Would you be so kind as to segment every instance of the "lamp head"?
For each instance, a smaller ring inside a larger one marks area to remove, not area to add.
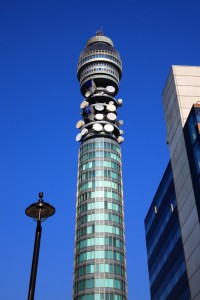
[[[34,203],[27,207],[25,211],[26,215],[32,218],[36,221],[38,222],[42,222],[46,220],[48,217],[52,216],[55,212],[55,208],[51,205],[50,204],[43,201],[43,192],[40,192],[39,194],[39,198],[38,202]]]

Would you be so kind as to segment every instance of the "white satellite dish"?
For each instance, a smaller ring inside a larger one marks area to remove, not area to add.
[[[118,127],[119,126],[123,125],[123,120],[118,120],[117,123]]]
[[[95,123],[92,127],[95,131],[99,132],[102,131],[103,128],[101,124],[97,123]]]
[[[87,91],[85,94],[86,99],[87,98],[91,95],[90,91]]]
[[[88,102],[84,100],[81,104],[80,107],[82,109],[83,109],[89,105],[89,103]]]
[[[83,136],[87,134],[88,133],[88,129],[87,128],[83,128],[81,131],[81,135]]]
[[[104,110],[104,106],[101,104],[96,104],[95,106],[95,110],[99,111],[103,111]]]
[[[105,131],[110,133],[111,132],[115,129],[114,128],[111,124],[106,124],[104,127],[104,129]]]
[[[82,138],[82,134],[80,132],[76,137],[76,141],[79,142]]]
[[[124,140],[125,139],[121,136],[119,136],[117,140],[120,145]]]
[[[123,103],[123,100],[122,99],[118,99],[117,102],[118,106],[120,106],[121,107]]]
[[[79,120],[76,124],[76,128],[78,129],[82,127],[84,124],[85,126],[85,122],[83,120]]]
[[[115,91],[115,88],[112,86],[107,86],[106,88],[107,92],[112,93],[116,92]]]
[[[104,116],[103,114],[96,114],[95,117],[95,119],[99,121],[103,120]]]
[[[111,104],[109,104],[106,106],[106,110],[110,112],[115,112],[116,110],[116,109],[115,105]]]
[[[106,117],[109,121],[115,121],[117,117],[116,114],[112,113],[108,113]]]

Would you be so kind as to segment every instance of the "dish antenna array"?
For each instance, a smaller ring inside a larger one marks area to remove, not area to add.
[[[99,136],[108,136],[116,140],[121,144],[125,140],[122,136],[123,132],[119,127],[123,124],[123,121],[117,119],[117,109],[122,106],[122,99],[116,99],[115,97],[118,92],[119,86],[119,81],[122,75],[122,63],[119,54],[113,45],[113,42],[108,38],[103,35],[103,31],[101,30],[95,34],[97,35],[88,40],[86,47],[82,52],[79,59],[77,72],[77,76],[80,82],[81,90],[82,95],[85,97],[80,106],[82,119],[77,122],[76,127],[80,131],[76,137],[76,141],[81,142],[92,137]]]

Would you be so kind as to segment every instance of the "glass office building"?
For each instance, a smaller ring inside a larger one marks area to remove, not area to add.
[[[190,293],[187,274],[185,259],[181,234],[174,185],[171,166],[171,163],[169,163],[153,200],[148,213],[145,219],[145,224],[146,240],[148,263],[149,277],[151,300],[165,300],[163,299],[174,300],[186,300],[190,299]]]
[[[85,99],[80,105],[82,118],[78,121],[76,126],[79,131],[76,139],[80,144],[78,160],[78,177],[77,188],[74,266],[73,300],[127,300],[126,257],[125,248],[124,225],[123,189],[122,180],[121,151],[120,144],[123,142],[122,131],[119,127],[122,125],[122,121],[117,119],[117,110],[122,104],[122,100],[114,98],[118,91],[118,86],[122,73],[122,65],[120,57],[111,40],[103,35],[101,31],[97,35],[88,40],[86,47],[81,53],[78,64],[78,78],[80,82],[81,92]]]
[[[151,205],[145,221],[149,273],[151,298],[161,300],[170,299],[200,300],[200,294],[200,199],[200,106],[199,102],[200,98],[200,66],[172,66],[163,91],[163,101],[167,132],[167,142],[170,152],[170,165],[168,166]]]

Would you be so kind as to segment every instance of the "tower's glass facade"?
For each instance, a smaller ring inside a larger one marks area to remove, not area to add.
[[[77,124],[77,128],[81,130],[77,137],[77,141],[81,141],[78,160],[78,177],[77,190],[76,213],[75,250],[74,257],[74,275],[73,300],[127,300],[126,261],[125,248],[124,225],[123,190],[122,181],[121,154],[120,144],[123,140],[122,136],[122,132],[119,128],[123,121],[116,121],[117,115],[116,111],[118,106],[121,106],[121,100],[117,101],[114,97],[118,90],[118,81],[121,74],[118,69],[118,64],[121,63],[119,56],[114,48],[111,40],[100,34],[89,40],[85,50],[81,54],[78,66],[78,77],[81,83],[81,92],[87,98],[81,103],[82,115],[82,119]],[[88,63],[88,60],[83,61],[85,56],[90,57],[93,61]],[[106,51],[110,53],[110,57],[104,58]],[[118,61],[111,60],[117,55]],[[118,73],[118,79],[115,78]]]

